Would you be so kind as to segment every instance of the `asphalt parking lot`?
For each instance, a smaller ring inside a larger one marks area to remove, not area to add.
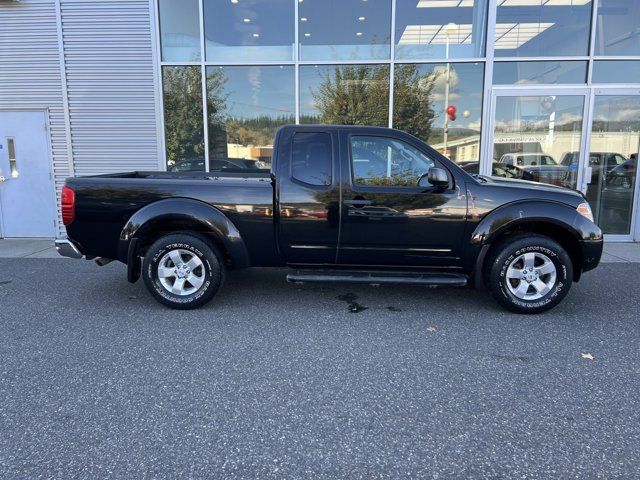
[[[640,470],[640,264],[606,264],[586,275],[557,309],[537,317],[512,315],[500,309],[485,293],[464,289],[286,284],[283,273],[272,269],[231,273],[220,296],[200,311],[171,311],[153,302],[141,283],[127,284],[124,265],[114,263],[100,269],[90,262],[57,259],[0,259],[0,474],[4,478],[139,477],[256,478],[567,478],[633,478]]]

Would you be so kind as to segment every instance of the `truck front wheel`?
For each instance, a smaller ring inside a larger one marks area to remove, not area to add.
[[[573,266],[570,257],[561,245],[552,239],[541,235],[529,234],[514,237],[496,246],[495,253],[487,267],[487,282],[489,289],[496,300],[508,310],[519,313],[539,313],[553,308],[567,295],[573,279]]]
[[[216,248],[197,236],[189,234],[170,234],[159,239],[150,246],[145,255],[142,268],[142,274],[146,287],[155,298],[162,304],[175,309],[192,309],[202,306],[212,299],[223,283],[225,271],[221,257]]]

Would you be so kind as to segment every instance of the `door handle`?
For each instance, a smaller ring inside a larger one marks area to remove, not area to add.
[[[359,196],[355,196],[352,200],[345,200],[344,203],[346,205],[351,206],[355,208],[361,208],[365,206],[371,205],[373,202],[365,199],[364,197],[357,195]]]

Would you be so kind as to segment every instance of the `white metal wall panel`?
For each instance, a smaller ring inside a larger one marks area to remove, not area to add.
[[[60,0],[70,118],[75,174],[86,175],[135,170],[157,170],[159,157],[156,116],[157,101],[155,94],[152,28],[148,0],[117,1],[113,0]]]
[[[59,203],[60,190],[65,178],[69,176],[69,161],[66,138],[63,96],[57,36],[56,13],[54,0],[23,0],[19,2],[0,2],[0,109],[49,109],[50,137],[54,179]],[[62,222],[58,211],[58,224],[62,234]]]

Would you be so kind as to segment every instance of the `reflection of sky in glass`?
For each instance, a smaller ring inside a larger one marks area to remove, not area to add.
[[[335,66],[318,65],[320,66],[301,66],[299,74],[300,80],[300,116],[311,116],[319,114],[313,94],[313,92],[316,92],[327,74],[331,74],[334,70]]]
[[[449,41],[449,58],[465,58],[482,57],[484,53],[484,43],[486,19],[488,0],[481,0],[461,2],[458,6],[451,4],[443,6],[444,2],[422,1],[405,1],[399,0],[396,5],[396,24],[395,28],[396,54],[396,59],[439,58],[446,58],[447,33]],[[448,29],[444,27],[454,24]]]
[[[595,61],[593,67],[592,78],[592,82],[597,83],[636,83],[640,81],[640,61],[630,61],[626,60],[610,61]]]
[[[198,0],[186,0],[179,2],[171,0],[159,0],[159,9],[162,57],[162,61],[200,61],[199,11]]]
[[[495,62],[494,67],[493,84],[555,84],[559,83],[572,84],[586,83],[587,61],[543,61],[541,62]]]
[[[599,0],[598,13],[595,48],[595,55],[640,55],[640,32],[638,28],[640,16],[640,0]]]
[[[206,55],[208,61],[270,61],[277,60],[286,61],[293,60],[294,28],[295,23],[294,5],[291,0],[243,0],[233,3],[228,0],[205,0],[204,5],[205,37]]]
[[[640,95],[632,96],[626,96],[596,95],[595,99],[593,116],[594,124],[591,131],[621,131],[636,132],[640,131]]]
[[[579,131],[581,127],[584,97],[579,95],[563,95],[561,96],[534,96],[498,97],[496,104],[495,125],[495,132],[524,131],[543,131],[550,129],[550,122],[554,121],[554,130],[567,129]]]
[[[524,2],[506,2],[497,7],[495,44],[504,43],[494,51],[496,56],[515,56],[519,57],[577,55],[586,55],[588,51],[589,32],[592,7],[590,1],[579,0],[570,5],[539,5],[516,5]]]
[[[484,69],[482,63],[451,63],[449,98],[449,104],[457,107],[456,120],[449,123],[449,128],[467,128],[479,131],[481,122],[482,96]],[[437,76],[432,94],[432,107],[434,111],[434,119],[431,127],[436,129],[441,127],[444,121],[445,110],[446,64],[424,64],[418,66],[420,75],[429,75],[435,72]],[[463,113],[466,109],[470,114],[466,118]]]
[[[216,69],[222,71],[226,79],[223,89],[227,99],[226,106],[229,117],[247,119],[266,115],[275,118],[285,116],[294,117],[295,113],[294,92],[294,66],[233,66],[231,67],[208,67],[208,72]]]
[[[388,59],[390,55],[390,36],[391,4],[390,0],[306,0],[299,4],[299,20],[300,55],[302,60],[355,60]]]

